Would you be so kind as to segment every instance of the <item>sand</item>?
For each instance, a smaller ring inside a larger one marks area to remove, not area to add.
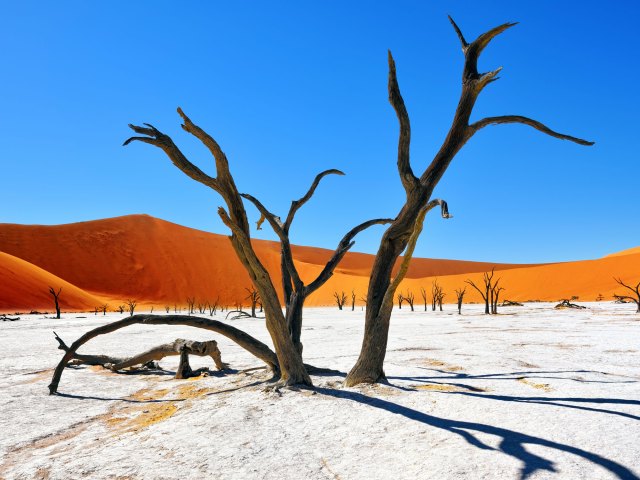
[[[64,286],[61,300],[67,309],[83,310],[104,303],[114,308],[128,299],[135,299],[141,305],[163,311],[165,306],[186,305],[186,297],[195,297],[198,302],[218,302],[231,307],[240,304],[247,305],[245,289],[252,285],[236,256],[227,237],[184,227],[145,215],[129,216],[56,226],[0,224],[0,251],[9,255],[0,256],[0,270],[13,273],[3,277],[0,287],[0,310],[9,312],[46,308],[49,303],[41,287],[49,281],[55,287]],[[412,291],[420,303],[420,287],[429,291],[435,276],[445,288],[445,302],[455,302],[453,290],[463,286],[467,278],[478,280],[483,272],[495,267],[504,287],[503,298],[520,301],[537,300],[555,301],[576,296],[583,300],[595,300],[601,294],[606,300],[622,290],[613,280],[613,275],[635,284],[640,270],[640,253],[635,248],[618,254],[595,260],[541,265],[498,264],[467,261],[415,258],[401,287],[402,292]],[[344,291],[349,297],[354,290],[358,306],[366,292],[373,255],[349,252],[327,284],[306,300],[309,306],[333,305],[333,292]],[[309,282],[319,274],[332,251],[313,247],[293,246],[294,254],[302,279]],[[256,250],[279,288],[279,245],[274,242],[254,240]],[[478,302],[481,298],[469,286],[466,300]],[[30,268],[17,267],[16,257],[32,264]],[[77,287],[69,298],[64,298],[71,285]]]
[[[555,311],[552,304],[542,303],[502,309],[500,316],[483,316],[479,305],[465,307],[460,317],[447,305],[444,312],[394,311],[385,369],[391,384],[344,389],[341,384],[344,374],[354,363],[362,340],[363,312],[321,308],[306,309],[303,337],[306,362],[338,370],[335,374],[312,377],[317,390],[265,391],[268,378],[260,371],[211,376],[192,380],[174,380],[171,376],[178,358],[163,359],[164,374],[118,375],[97,367],[66,369],[60,384],[61,396],[48,396],[47,387],[54,366],[62,356],[50,330],[54,329],[69,342],[86,331],[119,316],[111,313],[107,318],[68,314],[60,321],[25,315],[20,321],[0,323],[0,405],[0,478],[65,480],[71,478],[149,480],[164,479],[347,479],[351,480],[424,479],[631,479],[640,476],[640,446],[637,441],[640,416],[640,348],[638,342],[639,317],[632,306],[600,302],[579,311]],[[223,337],[187,327],[135,326],[95,340],[82,347],[86,353],[131,354],[177,337],[218,340],[223,359],[238,371],[261,363]],[[233,324],[269,343],[263,321],[241,320]],[[195,358],[192,366],[213,366],[210,360]],[[28,336],[30,351],[22,349]]]

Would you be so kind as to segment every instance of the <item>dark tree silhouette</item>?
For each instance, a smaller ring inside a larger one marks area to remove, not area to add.
[[[455,291],[457,299],[457,303],[458,313],[461,314],[461,309],[463,301],[464,296],[466,292],[466,287],[459,289],[461,288],[455,289]]]
[[[53,297],[54,298],[56,313],[56,318],[60,320],[59,294],[60,295],[62,288],[61,286],[56,293],[55,289],[53,287],[49,286],[49,291]]]
[[[260,300],[260,296],[258,291],[253,286],[250,288],[245,288],[249,295],[245,298],[250,301],[251,311],[251,317],[256,318],[256,308]]]
[[[464,281],[471,286],[479,292],[483,299],[485,303],[485,314],[492,314],[493,298],[493,289],[494,285],[493,281],[495,266],[490,272],[486,272],[483,274],[484,290],[481,290],[473,281],[469,279]],[[496,282],[496,285],[499,280],[499,278]]]
[[[633,292],[633,296],[625,295],[614,295],[618,299],[624,299],[636,303],[637,307],[637,313],[640,313],[640,282],[637,283],[635,287],[625,283],[619,278],[613,278],[616,282],[630,291]]]
[[[414,312],[414,302],[415,298],[414,294],[410,291],[409,290],[405,296],[404,294],[404,298],[409,305],[412,312],[413,310]]]
[[[131,317],[132,316],[133,316],[135,309],[137,305],[137,301],[135,300],[130,299],[125,302],[128,308]]]
[[[344,291],[340,293],[336,292],[335,291],[333,295],[336,301],[337,307],[338,305],[339,310],[342,310],[345,303],[347,299],[346,295]]]
[[[420,289],[421,295],[423,299],[424,303],[424,311],[427,311],[428,298],[426,290],[422,287]]]
[[[355,309],[356,295],[355,290],[352,290],[351,295],[351,310],[354,311]]]
[[[479,73],[477,65],[479,56],[492,39],[516,24],[506,23],[494,28],[481,35],[471,43],[467,42],[458,26],[449,18],[460,41],[464,55],[464,65],[462,77],[462,92],[450,129],[441,147],[426,170],[419,177],[414,174],[409,158],[411,131],[409,117],[397,81],[395,62],[389,51],[389,99],[397,115],[400,126],[397,161],[398,173],[406,194],[406,200],[399,213],[383,235],[372,269],[367,297],[367,307],[363,342],[358,360],[345,379],[345,386],[375,382],[385,377],[383,367],[387,344],[391,312],[384,300],[395,282],[391,280],[393,267],[400,254],[404,251],[417,227],[420,214],[429,201],[435,188],[458,151],[480,130],[490,125],[509,123],[525,124],[551,136],[584,145],[593,145],[588,141],[558,133],[539,122],[526,117],[513,115],[484,118],[470,124],[470,119],[475,102],[482,91],[487,85],[497,80],[501,68],[485,73]]]
[[[433,280],[432,287],[432,291],[431,289],[432,297],[431,296],[432,300],[431,302],[432,306],[432,311],[435,311],[440,298],[440,296],[442,293],[442,288],[438,283],[437,278]]]
[[[397,301],[399,310],[400,309],[402,308],[402,303],[404,302],[405,298],[403,294],[402,293],[398,293],[397,296]]]
[[[188,315],[192,315],[194,313],[195,297],[187,297],[186,302],[187,300],[187,305]]]

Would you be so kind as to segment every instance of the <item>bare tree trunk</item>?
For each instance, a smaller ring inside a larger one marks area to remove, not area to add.
[[[397,162],[398,172],[406,194],[406,201],[395,219],[383,235],[372,269],[367,297],[364,338],[358,360],[345,379],[345,386],[375,382],[384,377],[383,364],[386,351],[391,312],[383,302],[391,284],[390,280],[394,263],[407,246],[421,211],[428,202],[436,186],[456,154],[475,133],[486,126],[503,123],[523,123],[552,136],[585,145],[593,143],[555,132],[539,122],[519,116],[488,117],[471,124],[469,120],[477,97],[486,85],[496,80],[500,69],[480,75],[477,69],[477,60],[482,51],[494,37],[515,24],[506,23],[483,34],[470,44],[466,41],[457,25],[450,19],[461,43],[465,58],[462,80],[462,91],[450,130],[440,149],[429,166],[419,178],[414,175],[409,158],[411,130],[408,114],[398,86],[394,59],[389,51],[389,99],[397,115],[400,125]]]
[[[62,288],[61,286],[57,292],[56,292],[53,287],[49,286],[49,291],[53,297],[54,298],[56,313],[56,319],[60,319],[59,294],[60,295]]]
[[[265,362],[270,369],[277,375],[279,366],[278,358],[270,348],[255,338],[236,328],[218,321],[197,317],[181,315],[135,315],[94,329],[84,334],[69,347],[65,350],[65,354],[55,369],[49,388],[50,394],[56,393],[64,369],[80,347],[95,337],[113,332],[131,325],[139,324],[152,325],[182,325],[205,329],[222,334],[258,358]]]
[[[153,145],[163,150],[175,166],[192,179],[212,189],[221,195],[228,209],[218,208],[218,214],[223,222],[232,232],[230,241],[239,259],[259,293],[265,310],[266,326],[273,342],[278,360],[281,375],[280,384],[285,385],[301,384],[312,385],[311,379],[305,369],[302,358],[292,342],[285,317],[282,311],[277,292],[267,271],[256,254],[251,243],[249,224],[242,200],[230,171],[228,159],[217,142],[208,134],[193,123],[179,107],[178,112],[183,121],[182,128],[196,137],[208,148],[215,160],[217,177],[209,176],[187,159],[170,137],[148,124],[144,127],[129,125],[140,136],[129,138],[124,144],[139,141]]]

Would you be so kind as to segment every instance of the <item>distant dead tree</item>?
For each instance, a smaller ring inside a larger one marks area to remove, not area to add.
[[[443,306],[442,308],[443,302],[443,301],[446,295],[443,291],[443,287],[439,287],[439,289],[437,297],[437,303],[440,311],[443,311]]]
[[[410,307],[410,309],[413,313],[414,309],[414,303],[415,297],[412,291],[407,291],[407,293],[404,297],[405,301],[406,300]]]
[[[432,290],[431,288],[432,299],[431,303],[432,307],[432,311],[435,311],[441,295],[442,293],[442,288],[438,283],[437,277],[432,283]]]
[[[192,315],[194,313],[195,297],[187,297],[186,302],[187,300],[187,305],[188,315]]]
[[[461,314],[461,309],[463,301],[464,296],[466,292],[466,287],[459,289],[461,288],[455,289],[457,300],[458,313]]]
[[[404,295],[401,292],[397,294],[397,301],[399,309],[403,308],[402,307],[402,303],[403,303],[405,299]]]
[[[219,305],[219,297],[213,302],[209,302],[208,304],[210,316],[211,316],[215,315]]]
[[[363,383],[374,383],[384,378],[384,360],[387,346],[391,312],[389,298],[393,300],[395,291],[391,291],[399,284],[392,276],[393,269],[399,256],[408,250],[413,238],[419,236],[424,219],[424,210],[430,202],[434,190],[457,153],[477,132],[491,125],[519,123],[532,127],[550,136],[584,145],[592,145],[592,142],[556,132],[536,120],[518,115],[487,117],[470,122],[473,109],[478,97],[485,87],[497,80],[501,68],[485,73],[478,72],[478,58],[494,37],[512,27],[515,23],[505,23],[482,34],[473,41],[468,42],[455,22],[449,18],[460,42],[464,56],[464,65],[461,78],[462,90],[450,128],[440,148],[424,171],[415,175],[410,162],[411,127],[408,113],[399,89],[394,59],[389,51],[388,57],[389,69],[388,84],[389,100],[395,111],[400,125],[397,155],[397,165],[398,173],[406,194],[406,200],[394,220],[382,236],[370,276],[363,340],[359,357],[345,379],[344,386],[348,387]]]
[[[125,313],[124,312],[125,306],[123,305],[118,305],[118,307],[116,307],[116,310],[121,314]]]
[[[424,287],[421,287],[420,290],[421,295],[423,299],[424,305],[424,310],[425,312],[429,309],[427,309],[428,302],[428,298],[426,290],[425,291]]]
[[[131,317],[132,316],[133,316],[137,303],[137,301],[132,299],[129,299],[125,302],[128,308]]]
[[[101,307],[99,306],[95,306],[94,309],[94,315],[98,315],[97,314],[101,309]]]
[[[170,307],[171,309],[170,305],[165,305],[165,311],[167,314],[170,313]]]
[[[260,296],[258,292],[253,285],[251,288],[244,288],[250,294],[245,298],[250,301],[251,313],[251,317],[256,318],[256,308],[260,301]]]
[[[492,314],[493,298],[494,293],[493,291],[494,285],[493,281],[495,266],[490,272],[486,272],[483,274],[484,290],[481,290],[473,281],[469,279],[464,282],[470,285],[479,292],[483,299],[485,303],[485,314]]]
[[[356,295],[355,290],[352,290],[351,295],[351,310],[354,311],[355,309]]]
[[[106,312],[109,306],[108,304],[104,304],[100,307],[103,313],[103,316],[106,315]]]
[[[207,309],[207,304],[205,301],[201,301],[197,303],[198,312],[201,314],[205,314]]]
[[[335,291],[333,295],[336,301],[339,310],[342,310],[345,303],[347,299],[346,295],[344,291],[342,291],[339,295],[339,293]]]
[[[613,278],[619,284],[630,291],[633,292],[633,296],[625,295],[615,295],[615,297],[619,299],[624,299],[636,303],[637,307],[637,313],[640,313],[640,282],[637,283],[635,287],[625,283],[619,278]]]
[[[599,293],[596,298],[595,301],[602,301],[604,300],[604,296],[600,293]]]
[[[500,279],[498,279],[492,287],[491,289],[491,293],[490,297],[491,301],[491,313],[493,314],[497,314],[498,301],[499,295],[501,291],[505,290],[505,288],[498,286]]]
[[[558,309],[585,309],[588,307],[571,303],[569,299],[563,299],[563,300],[553,308]]]
[[[49,286],[49,291],[53,297],[54,298],[56,313],[56,318],[60,320],[59,294],[60,295],[62,288],[61,286],[56,293],[53,287]]]
[[[501,307],[518,306],[524,306],[523,303],[506,299],[502,302]]]

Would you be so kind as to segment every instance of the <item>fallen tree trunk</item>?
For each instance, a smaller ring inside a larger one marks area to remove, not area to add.
[[[182,325],[214,331],[225,336],[258,358],[265,362],[270,369],[276,374],[280,373],[279,364],[276,355],[268,346],[246,333],[236,328],[218,321],[199,317],[194,317],[183,315],[166,315],[160,316],[144,314],[142,315],[135,315],[94,329],[84,334],[70,346],[55,369],[51,382],[48,387],[51,395],[57,393],[58,386],[64,369],[73,358],[79,348],[90,340],[98,336],[111,333],[128,326],[137,324],[154,325]]]
[[[213,340],[203,342],[181,339],[177,339],[173,342],[157,346],[140,354],[127,358],[115,357],[104,355],[88,355],[73,353],[72,360],[77,360],[78,364],[95,365],[100,365],[113,371],[123,370],[138,365],[145,365],[151,362],[161,360],[166,357],[180,355],[184,349],[188,355],[205,356],[210,356],[214,362],[218,370],[223,370],[229,367],[221,360],[221,353],[217,346],[217,342]],[[59,348],[66,352],[70,349],[61,338],[54,332],[55,337],[59,344]]]
[[[558,304],[553,308],[558,309],[572,308],[575,309],[585,309],[588,307],[570,303],[570,301],[565,299],[565,300]]]

